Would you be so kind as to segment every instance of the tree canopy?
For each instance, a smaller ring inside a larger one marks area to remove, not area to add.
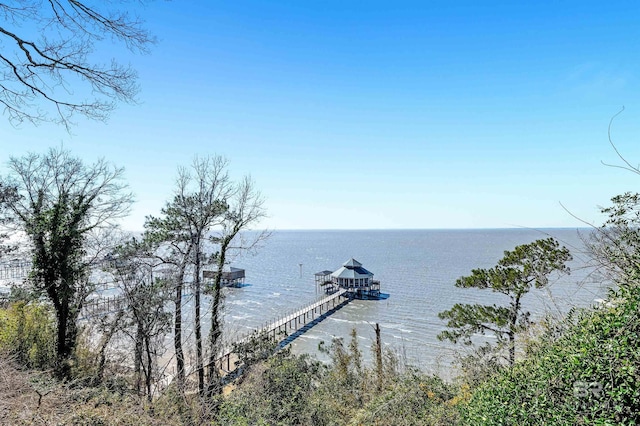
[[[506,251],[495,267],[488,269],[474,269],[470,276],[462,277],[455,282],[456,287],[486,289],[503,294],[509,298],[508,306],[473,304],[455,304],[452,309],[440,313],[439,317],[446,320],[449,328],[438,336],[441,340],[448,339],[454,342],[460,341],[471,345],[473,336],[479,334],[483,335],[488,334],[495,336],[500,344],[509,343],[509,361],[512,365],[515,360],[515,334],[529,327],[531,314],[522,307],[522,297],[533,288],[542,288],[548,285],[550,274],[555,272],[562,274],[569,273],[569,269],[565,263],[572,259],[569,250],[561,246],[553,237],[518,246],[512,251]]]
[[[93,244],[91,239],[114,224],[114,220],[127,214],[132,202],[132,196],[127,190],[127,185],[121,181],[123,170],[101,160],[88,166],[65,150],[52,149],[46,154],[29,154],[23,157],[9,159],[9,175],[2,179],[3,185],[10,189],[1,200],[2,221],[25,237],[31,254],[33,268],[29,279],[36,289],[45,293],[55,308],[58,328],[57,347],[58,364],[64,366],[72,355],[76,341],[77,331],[75,322],[89,291],[88,274],[92,261],[100,257],[99,245]]]
[[[619,285],[627,286],[631,282],[636,282],[640,274],[640,254],[638,250],[640,246],[640,194],[627,192],[611,199],[613,205],[601,209],[602,213],[607,214],[608,218],[602,226],[593,230],[585,238],[585,244],[599,272]]]
[[[159,217],[149,216],[146,221],[144,239],[163,260],[175,270],[174,279],[175,286],[174,345],[179,386],[184,383],[185,365],[182,337],[183,288],[188,282],[194,298],[193,303],[194,312],[193,321],[196,350],[196,368],[200,393],[205,393],[205,368],[208,367],[207,388],[209,393],[219,389],[216,364],[222,331],[222,286],[221,277],[229,259],[230,251],[250,249],[267,236],[267,232],[257,232],[245,241],[241,237],[241,232],[258,223],[265,215],[262,196],[249,176],[234,182],[228,175],[228,161],[219,156],[195,157],[191,167],[179,167],[174,198],[164,206]],[[209,304],[210,326],[207,349],[202,332],[201,296],[204,292],[212,298]],[[213,282],[203,283],[203,272],[207,268],[213,272]]]

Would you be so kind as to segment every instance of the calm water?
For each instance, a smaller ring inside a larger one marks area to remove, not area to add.
[[[488,291],[456,289],[453,284],[458,277],[469,274],[472,268],[493,267],[505,250],[551,235],[570,248],[575,258],[571,265],[572,274],[558,279],[554,277],[548,291],[534,291],[523,301],[536,318],[546,312],[561,313],[573,306],[587,306],[606,295],[606,287],[584,267],[585,257],[581,253],[582,243],[576,230],[562,229],[540,230],[511,229],[507,230],[393,230],[359,231],[276,231],[255,254],[244,254],[233,259],[232,266],[246,268],[246,287],[226,290],[225,311],[227,336],[236,336],[319,298],[314,280],[314,273],[325,269],[335,270],[351,257],[357,259],[381,281],[381,291],[391,296],[383,301],[353,301],[295,341],[293,351],[317,354],[318,343],[323,340],[328,344],[334,336],[348,338],[351,329],[356,327],[366,354],[374,336],[372,324],[380,323],[384,344],[395,349],[411,363],[427,371],[447,372],[452,356],[452,345],[438,341],[436,335],[443,330],[443,323],[436,315],[457,302],[501,303],[505,297]]]
[[[391,230],[359,231],[277,231],[254,253],[232,256],[231,266],[246,268],[246,287],[225,289],[225,340],[230,341],[272,320],[294,311],[324,295],[315,286],[314,273],[324,270],[335,270],[352,257],[359,261],[381,281],[381,292],[389,294],[389,299],[378,301],[353,301],[294,341],[293,351],[313,354],[321,359],[326,356],[317,352],[319,342],[330,343],[334,336],[348,339],[352,328],[357,329],[365,357],[374,337],[373,324],[380,323],[383,343],[397,351],[411,364],[426,370],[448,375],[455,346],[437,340],[436,335],[445,328],[437,314],[457,303],[506,303],[506,297],[492,292],[454,287],[455,280],[475,269],[493,267],[507,249],[552,235],[570,249],[574,257],[571,275],[552,279],[548,290],[534,290],[522,301],[535,319],[546,313],[559,315],[571,308],[593,305],[595,299],[606,297],[606,285],[585,266],[587,259],[582,252],[584,246],[576,229],[531,230],[527,229],[495,230]],[[192,324],[192,305],[187,298],[184,325]],[[193,329],[186,326],[185,337],[193,339]],[[209,319],[205,316],[203,322],[205,336]],[[167,348],[172,346],[168,337]]]

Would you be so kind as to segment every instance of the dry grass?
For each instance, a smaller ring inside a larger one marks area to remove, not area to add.
[[[163,425],[180,424],[180,420],[155,415],[152,409],[139,398],[104,387],[85,387],[74,384],[61,383],[53,380],[48,373],[21,370],[4,357],[0,357],[0,425]]]

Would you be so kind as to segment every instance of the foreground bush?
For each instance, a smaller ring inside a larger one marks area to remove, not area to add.
[[[630,425],[640,424],[640,317],[640,292],[636,287],[617,294],[612,294],[611,300],[616,302],[592,311],[579,312],[569,317],[559,331],[551,330],[542,337],[523,362],[480,385],[474,392],[464,411],[464,424],[517,425],[565,424]]]
[[[417,372],[407,373],[397,377],[392,386],[381,393],[374,396],[368,404],[356,413],[354,417],[349,423],[355,425],[434,425],[448,426],[458,424],[457,399],[457,389],[436,376],[428,376]]]
[[[458,415],[457,405],[460,400],[459,390],[438,377],[426,375],[415,369],[400,367],[394,354],[390,352],[385,353],[380,366],[364,366],[356,336],[352,334],[351,343],[346,347],[340,339],[335,340],[328,351],[333,362],[326,366],[306,356],[297,356],[284,353],[278,354],[265,362],[254,365],[250,373],[222,403],[219,420],[221,424],[236,425],[446,425],[457,425]]]
[[[0,358],[0,425],[88,425],[175,426],[188,423],[182,421],[180,417],[165,415],[157,412],[164,408],[160,403],[152,406],[134,395],[115,391],[105,386],[91,387],[81,386],[73,382],[61,382],[44,372],[25,370],[6,360]]]
[[[265,363],[255,365],[247,377],[223,404],[219,419],[222,424],[237,425],[253,425],[257,424],[272,425],[307,424],[311,423],[310,402],[310,397],[320,377],[322,366],[316,361],[311,360],[308,356],[284,356],[276,355]]]
[[[54,366],[55,358],[55,319],[49,307],[41,303],[19,301],[11,304],[8,308],[0,310],[0,351],[12,357],[20,364],[29,368],[47,369]]]

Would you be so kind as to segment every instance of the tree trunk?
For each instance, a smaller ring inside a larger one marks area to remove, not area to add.
[[[95,379],[96,384],[102,383],[104,378],[104,372],[106,364],[106,350],[113,336],[118,329],[118,324],[120,320],[124,314],[124,311],[120,311],[117,315],[115,320],[112,325],[105,333],[101,342],[99,352],[99,361],[98,368]],[[137,362],[137,359],[133,360]],[[139,387],[137,390],[139,391]]]
[[[195,315],[194,319],[195,325],[196,355],[196,368],[198,375],[198,387],[200,395],[204,395],[204,378],[203,355],[203,351],[201,325],[201,288],[200,271],[201,267],[200,262],[200,245],[198,240],[195,245],[194,280],[194,293]]]
[[[509,340],[509,361],[510,367],[513,367],[515,360],[515,336],[517,329],[517,321],[520,310],[521,303],[520,300],[521,295],[516,295],[513,305],[513,310],[511,318],[511,322],[508,334]]]
[[[68,314],[68,307],[64,303],[60,310],[56,311],[57,321],[57,337],[56,354],[59,360],[63,360],[68,351],[66,345],[66,341]]]
[[[143,334],[142,327],[140,323],[138,324],[135,341],[135,359],[134,366],[136,377],[136,389],[139,395],[142,391],[143,361]]]
[[[71,331],[69,325],[70,313],[68,303],[67,301],[63,301],[59,309],[56,313],[57,319],[57,335],[56,358],[56,375],[61,379],[68,379],[71,375],[71,371],[70,360],[72,348],[69,344],[70,341],[75,341],[75,333]]]
[[[382,392],[383,378],[383,370],[382,355],[381,336],[381,332],[380,327],[378,323],[376,323],[375,334],[376,332],[376,346],[375,350],[376,360],[376,367],[378,383],[377,382],[378,392]]]
[[[185,367],[184,354],[182,344],[182,295],[185,272],[187,262],[183,261],[180,268],[176,285],[176,292],[174,300],[175,306],[174,337],[174,348],[176,359],[176,377],[178,384],[179,392],[184,392],[185,384]]]
[[[208,388],[207,392],[210,396],[221,392],[221,388],[219,382],[218,371],[216,366],[217,350],[221,333],[221,326],[219,318],[219,313],[221,301],[221,283],[223,270],[226,259],[226,251],[231,240],[227,237],[222,241],[214,283],[214,289],[213,299],[211,307],[211,327],[209,335],[210,352],[209,357],[208,384]]]
[[[509,332],[509,361],[510,367],[514,367],[513,366],[515,362],[515,336],[514,332]]]
[[[147,366],[145,379],[147,399],[150,403],[152,399],[152,389],[153,369],[153,365],[152,352],[150,346],[150,336],[146,336],[145,341],[146,352],[147,358]]]

